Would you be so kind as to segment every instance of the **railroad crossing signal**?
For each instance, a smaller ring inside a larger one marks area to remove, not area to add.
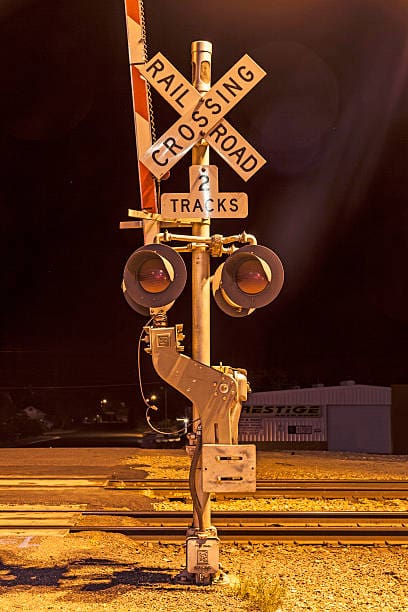
[[[145,316],[149,316],[150,308],[161,308],[168,310],[183,290],[186,282],[187,274],[184,262],[180,255],[169,246],[161,244],[147,244],[133,252],[126,263],[124,270],[122,289],[126,300],[133,310]]]
[[[278,256],[270,249],[261,245],[247,245],[238,249],[228,257],[226,261],[219,266],[212,279],[212,288],[214,299],[218,306],[225,314],[235,317],[243,317],[249,315],[256,309],[271,303],[279,294],[283,286],[284,276],[283,266]],[[149,244],[141,247],[132,254],[125,265],[122,286],[124,296],[131,308],[140,314],[149,316],[150,308],[161,308],[167,312],[184,289],[187,275],[185,264],[180,255],[169,246],[161,244]]]
[[[230,255],[224,263],[219,266],[214,275],[212,283],[213,296],[218,306],[224,313],[234,317],[241,317],[251,314],[255,309],[265,306],[273,301],[281,291],[284,280],[284,269],[281,261],[275,252],[263,245],[248,245],[240,248]]]
[[[248,196],[244,193],[228,193],[218,192],[218,168],[214,165],[194,165],[189,168],[190,184],[190,193],[166,193],[161,196],[161,214],[167,219],[178,218],[245,218],[248,214]]]
[[[157,53],[149,62],[139,67],[139,71],[147,80],[182,116],[146,151],[141,160],[157,179],[161,178],[198,142],[204,138],[237,173],[246,181],[254,175],[267,161],[224,119],[224,115],[234,107],[267,73],[246,54],[203,96],[189,83],[161,53]]]
[[[140,73],[182,117],[139,157],[139,164],[159,180],[194,146],[193,164],[189,169],[190,193],[163,194],[160,214],[132,210],[132,215],[141,219],[145,232],[153,240],[134,252],[126,263],[122,287],[126,301],[137,312],[152,317],[145,329],[154,368],[158,375],[193,402],[193,432],[200,439],[201,461],[207,472],[201,479],[195,475],[191,487],[195,513],[192,529],[186,540],[186,568],[180,575],[180,581],[190,581],[194,577],[197,584],[208,584],[219,571],[217,531],[210,522],[210,491],[252,491],[255,487],[255,448],[238,446],[238,422],[243,402],[247,399],[248,384],[245,370],[223,365],[211,366],[209,346],[210,333],[209,318],[210,258],[230,254],[211,279],[214,299],[223,312],[234,317],[245,316],[275,299],[283,286],[283,267],[277,255],[269,249],[256,244],[255,237],[244,233],[227,237],[218,234],[210,236],[208,219],[212,217],[247,217],[249,199],[245,193],[223,193],[218,191],[218,168],[208,164],[208,144],[246,181],[267,161],[223,118],[266,74],[248,55],[244,55],[214,86],[210,87],[211,43],[196,40],[192,45],[193,81],[197,89],[186,80],[160,52],[149,61],[136,67]],[[186,268],[178,252],[192,251],[193,338],[191,358],[180,354],[181,326],[167,327],[166,312],[183,290],[186,280]],[[192,235],[172,234],[160,228],[184,225],[192,225]],[[188,246],[170,248],[162,242],[187,242]],[[249,244],[240,248],[235,247],[236,242]],[[154,227],[147,231],[148,223]]]

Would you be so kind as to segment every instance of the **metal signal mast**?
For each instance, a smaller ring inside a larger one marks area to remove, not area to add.
[[[203,585],[224,577],[219,568],[219,541],[216,528],[211,526],[211,492],[253,492],[256,486],[256,445],[238,445],[238,422],[248,389],[246,370],[222,365],[210,366],[210,308],[211,288],[216,303],[224,313],[234,317],[243,317],[275,300],[282,287],[284,275],[281,260],[272,250],[257,244],[255,236],[246,233],[230,236],[210,233],[210,218],[242,218],[247,216],[248,198],[245,193],[227,193],[218,191],[218,167],[209,164],[210,145],[246,182],[266,161],[225,119],[225,115],[265,76],[265,72],[246,54],[216,84],[211,86],[212,44],[206,41],[194,41],[191,46],[192,84],[160,53],[147,60],[142,0],[125,0],[126,6],[140,186],[141,210],[129,210],[129,216],[136,220],[120,223],[123,229],[139,227],[144,230],[144,244],[130,256],[125,266],[122,289],[126,300],[133,310],[152,319],[144,328],[146,348],[160,377],[187,397],[193,404],[192,432],[187,450],[191,450],[190,487],[194,510],[193,521],[186,534],[186,567],[179,576],[179,580]],[[187,276],[185,264],[180,254],[188,252],[192,257],[192,357],[183,355],[183,324],[168,326],[167,313],[184,288]],[[158,202],[156,185],[188,151],[192,151],[192,164],[189,171],[190,192],[186,193],[164,193]],[[180,114],[180,118],[158,140],[154,135],[148,83]],[[210,270],[211,257],[226,258],[211,277]],[[170,233],[171,228],[191,229],[191,233]]]

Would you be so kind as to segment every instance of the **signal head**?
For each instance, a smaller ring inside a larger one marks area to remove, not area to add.
[[[183,290],[186,282],[187,274],[184,262],[180,255],[170,247],[162,244],[149,244],[141,247],[132,254],[126,263],[124,271],[122,287],[126,301],[135,311],[148,316],[151,308],[164,307],[170,307]]]
[[[218,268],[213,277],[213,293],[216,303],[225,313],[235,317],[242,317],[250,314],[257,308],[265,306],[274,300],[282,289],[284,277],[283,265],[276,253],[266,247],[259,245],[246,245],[235,252]]]

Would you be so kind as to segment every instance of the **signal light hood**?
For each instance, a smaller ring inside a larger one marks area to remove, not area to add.
[[[214,298],[217,304],[225,314],[236,317],[241,317],[249,315],[257,308],[265,306],[273,301],[281,291],[284,279],[284,272],[282,263],[276,253],[266,247],[259,245],[246,245],[233,253],[214,273],[212,286]]]

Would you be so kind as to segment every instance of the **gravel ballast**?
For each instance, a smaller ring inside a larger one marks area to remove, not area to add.
[[[184,546],[140,543],[120,534],[111,534],[92,531],[58,537],[1,536],[0,607],[1,611],[56,610],[88,612],[92,610],[176,612],[210,610],[222,612],[259,609],[237,596],[230,586],[199,587],[175,584],[172,579],[184,564]],[[230,577],[245,576],[257,580],[262,577],[282,586],[283,594],[280,610],[286,612],[309,610],[314,612],[371,610],[407,612],[408,608],[408,546],[333,546],[282,544],[229,544],[221,542],[220,559],[224,569]],[[361,478],[400,479],[407,478],[407,457],[356,456],[339,454],[274,452],[258,455],[258,478],[274,478],[278,469],[280,478]],[[407,500],[315,500],[275,498],[269,501],[269,508],[258,507],[260,500],[235,500],[244,504],[247,509],[289,509],[304,510],[321,509],[408,510]],[[137,451],[129,461],[136,470],[145,470],[148,478],[162,478],[161,469],[168,478],[186,477],[189,459],[180,451]],[[165,501],[151,498],[151,502],[158,510]]]

